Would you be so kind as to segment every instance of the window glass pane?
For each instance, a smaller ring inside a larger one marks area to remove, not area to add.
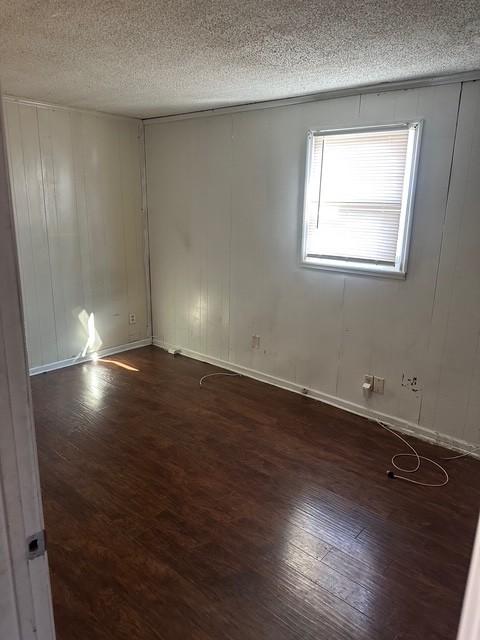
[[[403,127],[395,130],[373,131],[327,135],[314,135],[311,146],[310,169],[307,185],[305,208],[306,221],[306,256],[316,256],[394,265],[396,259],[406,167],[408,162],[409,140],[409,128]]]

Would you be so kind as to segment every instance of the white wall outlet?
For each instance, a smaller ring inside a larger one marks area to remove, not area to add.
[[[254,349],[259,349],[260,345],[260,336],[258,335],[252,335],[251,344],[251,348]]]
[[[385,379],[380,377],[374,376],[373,381],[373,392],[376,393],[380,394],[384,394],[385,380]]]
[[[129,316],[129,324],[136,324],[136,314],[134,313],[130,313]]]

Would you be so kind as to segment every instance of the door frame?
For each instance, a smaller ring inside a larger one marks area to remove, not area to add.
[[[472,552],[469,574],[463,603],[462,612],[457,640],[475,640],[480,638],[480,540],[480,517],[479,519],[474,546]]]
[[[3,109],[3,100],[0,100],[0,364],[0,636],[14,640],[54,640],[55,636],[47,553],[40,553],[29,560],[27,538],[40,535],[44,528],[36,444],[25,340],[17,252],[6,148]]]

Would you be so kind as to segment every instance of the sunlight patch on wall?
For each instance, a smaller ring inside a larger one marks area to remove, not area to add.
[[[95,327],[95,317],[93,311],[89,314],[84,308],[78,315],[79,320],[83,327],[87,337],[86,342],[79,356],[84,357],[89,353],[96,352],[98,351],[103,343]]]

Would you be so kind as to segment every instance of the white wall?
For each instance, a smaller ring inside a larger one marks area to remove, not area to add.
[[[185,120],[146,124],[147,172],[154,335],[159,344],[175,346],[318,391],[318,395],[357,410],[385,414],[404,427],[419,425],[458,440],[479,443],[480,409],[480,214],[480,82],[399,91]],[[408,275],[405,281],[309,270],[298,266],[298,231],[302,202],[306,130],[310,129],[385,123],[418,118],[425,119]],[[386,378],[385,395],[364,400],[360,386],[365,372]],[[418,377],[416,389],[402,385],[402,378]],[[252,351],[251,335],[261,335],[261,348]]]
[[[122,345],[145,337],[149,334],[144,259],[144,213],[142,209],[142,178],[143,150],[141,121],[63,109],[47,108],[7,101],[5,105],[9,158],[19,253],[29,364],[33,368],[75,357],[85,348],[88,331],[79,319],[93,312],[101,349]],[[136,325],[129,325],[129,313],[136,313]]]

